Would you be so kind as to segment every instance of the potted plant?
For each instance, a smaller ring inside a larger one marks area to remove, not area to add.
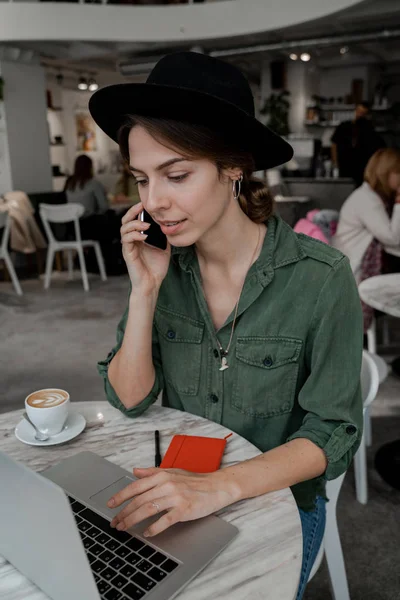
[[[290,102],[288,98],[290,95],[290,91],[284,90],[278,93],[273,93],[267,98],[265,103],[259,112],[263,115],[266,115],[266,119],[265,124],[277,134],[283,136],[288,135],[290,133],[288,119],[289,116]]]

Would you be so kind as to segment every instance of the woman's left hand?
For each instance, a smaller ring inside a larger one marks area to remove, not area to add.
[[[235,486],[227,479],[222,470],[211,473],[199,474],[177,469],[146,468],[133,470],[134,476],[139,478],[109,499],[108,506],[113,509],[132,498],[131,502],[111,520],[111,526],[123,531],[160,512],[167,511],[145,531],[144,535],[148,537],[158,534],[177,522],[194,520],[211,514],[235,502]]]

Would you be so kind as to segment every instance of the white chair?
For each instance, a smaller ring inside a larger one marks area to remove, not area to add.
[[[345,473],[334,480],[327,482],[326,489],[327,496],[329,500],[326,505],[326,526],[323,540],[309,577],[308,582],[312,579],[320,566],[325,553],[329,573],[331,590],[333,600],[350,600],[345,564],[340,539],[337,522],[337,516],[336,511],[338,498],[345,477]],[[364,351],[363,356],[361,372],[361,382],[362,396],[364,408],[370,405],[376,395],[378,388],[378,374],[376,365],[368,353]]]
[[[376,397],[379,386],[379,373],[378,368],[373,358],[370,353],[363,351],[363,358],[361,376],[361,384],[363,404],[364,420],[364,430],[360,446],[354,458],[355,483],[357,500],[362,504],[366,504],[368,500],[368,485],[367,472],[366,449],[366,420],[369,419],[369,413],[366,418],[367,412],[371,404]]]
[[[59,205],[39,204],[39,212],[49,241],[44,284],[45,289],[49,288],[54,258],[55,252],[62,250],[67,250],[69,279],[72,280],[73,276],[73,251],[75,250],[78,254],[84,290],[89,292],[89,286],[83,249],[86,247],[93,247],[95,251],[101,277],[103,281],[107,280],[103,258],[99,243],[93,240],[82,240],[80,231],[79,218],[84,214],[84,208],[81,204],[75,203],[68,203]],[[74,222],[75,234],[75,241],[56,241],[49,223],[63,223]]]
[[[267,183],[269,190],[273,197],[276,202],[291,202],[304,203],[309,201],[309,197],[303,196],[296,196],[290,195],[289,191],[286,184],[283,180],[279,169],[270,169],[266,171],[266,177]]]
[[[19,295],[23,295],[23,293],[17,276],[12,263],[8,250],[8,244],[10,232],[10,217],[8,212],[0,212],[0,229],[4,228],[0,246],[0,259],[3,259],[10,275],[13,284],[16,292]]]
[[[379,380],[379,384],[383,383],[387,377],[389,372],[389,368],[386,362],[379,355],[369,352],[370,356],[375,363],[378,370]],[[364,426],[365,442],[367,447],[370,447],[372,444],[372,439],[371,412],[371,408],[370,406],[365,409],[364,414]]]

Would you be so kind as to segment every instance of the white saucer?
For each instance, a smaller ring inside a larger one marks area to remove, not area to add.
[[[18,440],[26,444],[34,446],[50,446],[64,443],[74,438],[82,432],[86,425],[86,420],[82,415],[76,412],[71,412],[68,417],[63,429],[59,434],[52,436],[46,441],[39,441],[35,439],[35,432],[32,426],[23,418],[18,424],[15,429],[15,434]]]

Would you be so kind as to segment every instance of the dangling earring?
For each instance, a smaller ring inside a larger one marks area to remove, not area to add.
[[[238,200],[240,196],[241,189],[241,185],[243,180],[243,175],[240,175],[239,179],[233,181],[233,195],[235,200]]]

